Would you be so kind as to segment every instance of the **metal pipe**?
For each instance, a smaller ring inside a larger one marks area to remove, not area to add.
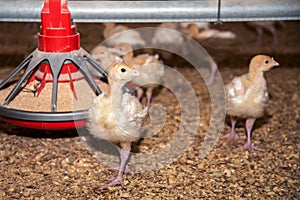
[[[220,21],[226,22],[231,21],[287,20],[300,20],[300,0],[224,0],[220,1],[216,0],[201,0],[199,1],[69,1],[68,5],[74,22],[89,22],[93,23],[100,22],[175,22],[202,21],[215,22]],[[43,1],[25,0],[0,0],[0,21],[15,22],[40,22],[40,13],[43,5]]]

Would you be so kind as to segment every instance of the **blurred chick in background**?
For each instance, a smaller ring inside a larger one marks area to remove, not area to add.
[[[106,41],[105,40],[106,45],[112,47],[120,43],[125,42],[135,47],[145,46],[146,43],[139,32],[137,30],[131,29],[124,25],[117,25],[114,23],[104,23],[105,27],[103,33],[104,38]]]
[[[121,43],[116,45],[113,51],[115,53],[119,56],[121,56],[125,63],[129,64],[135,68],[140,74],[140,76],[132,80],[133,83],[140,86],[137,90],[137,95],[138,99],[141,99],[144,92],[142,88],[146,88],[147,107],[150,108],[153,90],[161,84],[161,79],[164,74],[164,67],[160,60],[158,59],[158,55],[141,54],[134,57],[133,49],[130,44],[126,43]]]
[[[103,45],[97,45],[91,52],[91,56],[97,61],[101,64],[104,69],[108,69],[109,66],[113,63],[117,61],[122,62],[122,59],[111,52],[108,47],[107,47]]]
[[[247,25],[254,28],[257,34],[255,45],[257,47],[261,46],[263,37],[264,30],[265,31],[269,32],[272,36],[272,43],[273,47],[277,46],[279,43],[279,42],[276,29],[275,28],[276,22],[272,21],[253,21],[251,22],[247,22]],[[280,22],[281,25],[284,25],[282,24],[284,23]]]

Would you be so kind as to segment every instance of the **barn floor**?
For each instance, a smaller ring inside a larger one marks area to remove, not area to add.
[[[247,27],[242,23],[228,23],[216,28],[234,31],[237,35],[237,40],[233,48],[224,52],[209,50],[218,63],[220,72],[225,84],[235,76],[247,72],[248,63],[253,55],[262,53],[272,55],[281,65],[266,73],[270,97],[265,116],[257,120],[252,138],[255,145],[266,150],[262,152],[258,151],[249,152],[239,148],[246,140],[244,122],[239,123],[237,129],[240,139],[234,143],[216,138],[213,149],[202,159],[200,155],[203,150],[201,146],[206,136],[210,120],[210,95],[202,79],[196,70],[183,60],[177,59],[165,60],[169,65],[176,64],[178,71],[186,77],[196,93],[199,106],[201,112],[199,125],[191,145],[177,158],[172,162],[160,168],[140,173],[128,174],[124,177],[127,190],[123,190],[120,186],[112,187],[107,190],[100,190],[106,179],[111,177],[114,172],[108,170],[104,162],[99,162],[96,155],[91,153],[80,139],[76,130],[58,131],[35,130],[18,127],[0,120],[0,199],[134,199],[298,199],[300,195],[300,171],[299,160],[300,138],[299,132],[300,126],[300,77],[300,39],[299,35],[300,23],[291,21],[278,28],[278,34],[280,43],[277,48],[270,48],[271,39],[268,34],[264,35],[264,41],[261,47],[254,48],[255,32]],[[32,34],[38,32],[37,27],[27,25],[23,23],[1,23],[0,48],[0,79],[2,79],[15,67],[36,47]],[[154,151],[167,144],[172,138],[180,120],[180,112],[177,101],[169,100],[173,97],[170,91],[162,89],[155,93],[152,104],[162,104],[167,110],[167,120],[163,129],[153,138],[144,139],[134,146],[135,151],[140,152]],[[78,30],[81,34],[81,46],[89,52],[102,40],[101,33],[103,26],[99,24],[78,24]],[[216,137],[229,131],[228,118],[221,132]],[[20,32],[27,33],[20,36]]]

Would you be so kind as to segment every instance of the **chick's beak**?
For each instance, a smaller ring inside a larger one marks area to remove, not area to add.
[[[272,62],[272,66],[275,67],[275,66],[279,66],[279,63],[277,62],[273,59]]]

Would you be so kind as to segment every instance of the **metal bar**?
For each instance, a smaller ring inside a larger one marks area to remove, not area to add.
[[[70,10],[72,18],[74,22],[88,22],[92,23],[101,22],[173,22],[203,21],[216,22],[219,20],[225,22],[230,21],[277,20],[300,20],[300,0],[222,0],[220,9],[218,6],[218,0],[199,0],[197,1],[69,1],[68,6]],[[43,1],[29,0],[24,1],[16,0],[0,0],[0,21],[17,22],[40,22],[40,13],[43,5]],[[221,11],[218,19],[218,9]]]

